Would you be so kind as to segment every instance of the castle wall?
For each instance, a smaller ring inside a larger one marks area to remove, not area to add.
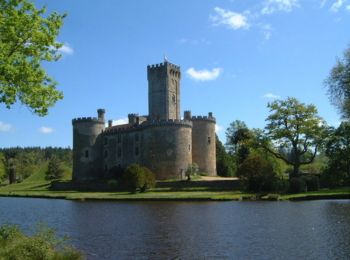
[[[198,165],[201,172],[205,172],[210,176],[217,176],[216,167],[216,149],[215,126],[215,118],[210,116],[208,117],[192,117],[193,128],[192,129],[192,144],[193,148],[192,155],[192,161]]]
[[[73,181],[79,181],[92,180],[100,177],[102,164],[102,145],[100,133],[104,130],[105,126],[104,121],[97,118],[80,118],[78,119],[73,119],[72,123],[73,125]]]
[[[178,178],[183,178],[186,170],[192,162],[192,147],[191,143],[192,131],[190,122],[181,122],[183,123],[172,124],[174,123],[160,125],[160,124],[151,125],[144,130],[144,146],[142,149],[142,160],[144,165],[150,169],[156,174],[156,178],[160,180],[165,179]]]

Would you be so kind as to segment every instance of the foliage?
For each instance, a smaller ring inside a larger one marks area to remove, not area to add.
[[[265,135],[260,136],[260,144],[269,152],[286,163],[293,166],[293,176],[298,175],[300,166],[312,163],[322,143],[325,132],[325,123],[317,114],[317,108],[313,105],[307,105],[300,103],[297,99],[288,97],[286,100],[277,100],[267,105],[271,113],[267,118],[268,123],[265,129]],[[289,154],[284,151],[290,151]]]
[[[329,160],[327,167],[325,167],[322,177],[323,183],[331,187],[346,186],[350,184],[350,122],[342,122],[339,127],[331,132],[330,136],[326,145],[326,155],[328,156]]]
[[[199,166],[195,163],[191,163],[193,164],[189,164],[187,169],[186,170],[186,175],[189,181],[191,178],[191,176],[196,176],[199,172]]]
[[[328,94],[330,98],[331,103],[337,108],[344,118],[349,119],[350,117],[350,45],[344,52],[342,59],[338,59],[335,66],[332,69],[328,78],[326,79],[325,84],[328,88]]]
[[[19,182],[24,180],[28,178],[42,169],[47,167],[47,163],[52,157],[56,157],[62,164],[63,167],[70,170],[72,163],[72,150],[69,148],[57,148],[49,147],[45,148],[35,147],[21,148],[18,147],[14,148],[8,148],[0,149],[0,172],[1,170],[1,165],[3,165],[5,172],[5,178],[10,178],[10,170],[15,174],[15,181]],[[1,176],[0,179],[1,182]]]
[[[277,180],[276,175],[270,162],[257,155],[251,155],[240,165],[237,171],[237,176],[242,180],[245,187],[250,191],[258,192],[267,191],[272,191],[274,187],[274,182]]]
[[[110,189],[112,190],[116,190],[118,187],[118,181],[115,179],[111,179],[109,180],[108,180],[107,184]]]
[[[49,161],[48,166],[46,173],[46,179],[49,180],[57,180],[62,178],[64,173],[64,171],[61,165],[61,163],[56,157],[52,157]]]
[[[48,112],[48,108],[54,105],[56,101],[63,98],[62,92],[56,90],[56,82],[49,76],[41,65],[44,60],[46,62],[57,61],[61,56],[58,51],[62,44],[55,41],[65,16],[55,12],[47,16],[45,14],[45,8],[37,9],[34,4],[26,0],[4,0],[0,2],[0,103],[4,103],[8,109],[18,100],[23,104],[27,105],[32,111],[40,116],[45,116]]]
[[[230,177],[235,176],[236,170],[235,163],[234,165],[233,157],[228,154],[225,149],[225,148],[222,143],[219,139],[217,135],[216,136],[216,165],[217,173],[219,176],[226,177]]]
[[[297,193],[306,192],[307,190],[307,186],[304,178],[298,177],[294,177],[289,180],[290,185],[289,192],[292,193]]]
[[[155,187],[156,183],[155,175],[151,170],[146,167],[142,167],[145,177],[145,183],[143,187],[142,186],[141,191],[145,191]]]
[[[143,192],[155,186],[155,177],[154,173],[149,170],[148,168],[140,166],[141,165],[135,164],[131,164],[131,165],[127,167],[123,175],[121,183],[122,187],[134,192],[139,191]]]
[[[235,154],[239,152],[239,148],[246,143],[246,141],[250,139],[251,138],[251,134],[248,127],[246,126],[245,122],[238,120],[234,120],[236,121],[231,122],[229,127],[227,128],[226,133],[226,141],[227,139],[226,145],[228,149],[231,154]]]
[[[53,230],[42,226],[41,225],[33,236],[28,236],[22,233],[18,227],[13,225],[4,225],[0,227],[0,259],[26,260],[33,259],[82,259],[81,253],[70,247],[65,244],[65,240],[57,238]]]

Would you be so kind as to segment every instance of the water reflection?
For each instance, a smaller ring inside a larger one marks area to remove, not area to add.
[[[317,259],[343,259],[350,258],[350,201],[271,202],[136,202],[132,203],[116,202],[79,202],[58,200],[9,198],[0,198],[0,223],[10,222],[19,224],[28,231],[35,222],[42,221],[57,229],[61,235],[69,235],[76,246],[85,251],[89,259],[167,259],[171,258],[192,259],[204,258],[209,259],[294,259],[298,258]]]

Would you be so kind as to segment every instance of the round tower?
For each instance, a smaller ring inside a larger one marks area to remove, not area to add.
[[[83,181],[92,180],[98,178],[103,173],[102,168],[103,161],[102,160],[102,143],[100,134],[102,133],[105,128],[105,122],[104,117],[105,111],[102,109],[98,109],[98,117],[89,117],[77,118],[72,120],[73,130],[73,181]]]
[[[151,169],[156,175],[156,179],[160,180],[169,179],[180,179],[185,177],[185,173],[188,167],[192,162],[192,144],[191,140],[192,136],[192,123],[178,120],[166,120],[146,125],[143,132],[144,136],[144,146],[142,154],[144,165]]]
[[[210,176],[217,176],[216,167],[216,143],[215,128],[216,120],[210,112],[207,116],[201,117],[203,116],[192,117],[192,121],[193,125],[192,130],[192,144],[193,148],[192,155],[192,161],[198,165],[200,172],[204,172]]]

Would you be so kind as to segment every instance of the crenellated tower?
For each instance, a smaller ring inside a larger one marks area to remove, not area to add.
[[[180,119],[180,80],[181,78],[180,67],[165,61],[164,63],[153,65],[147,67],[147,73],[149,93],[149,116],[150,120],[159,120]]]

